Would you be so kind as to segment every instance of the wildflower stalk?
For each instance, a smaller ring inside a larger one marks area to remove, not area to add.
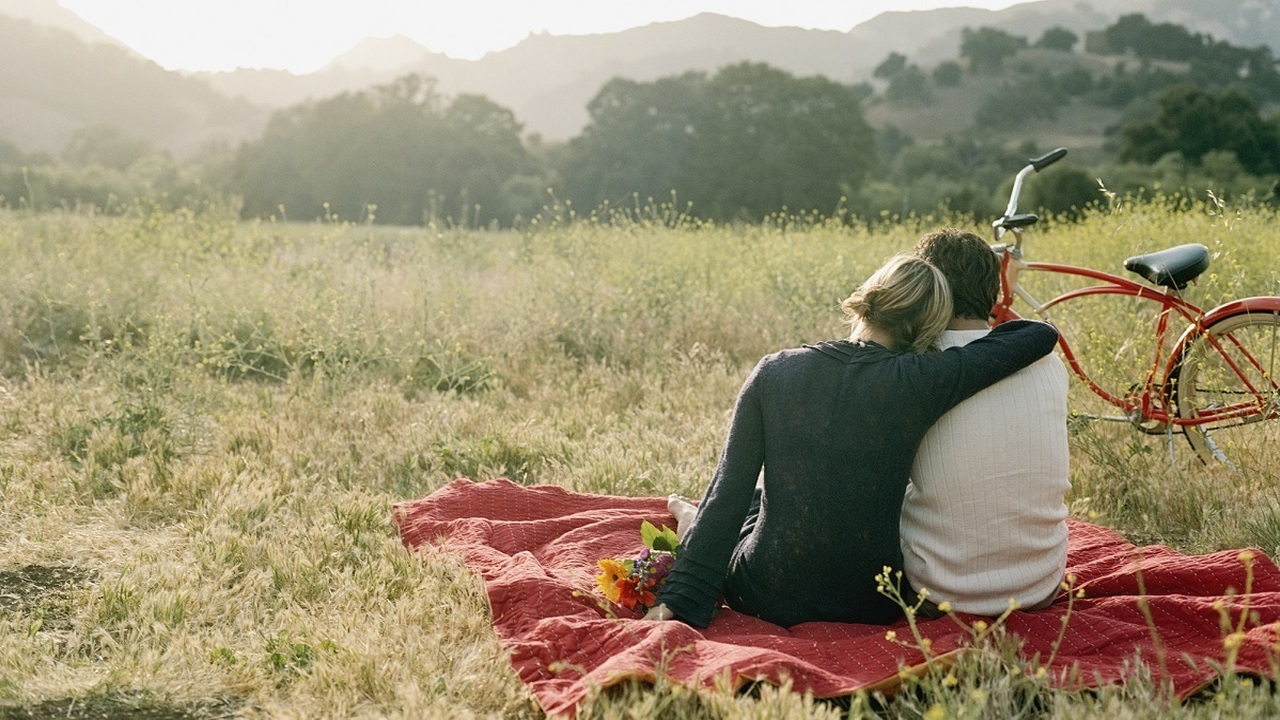
[[[1137,605],[1147,625],[1152,641],[1156,655],[1158,666],[1161,672],[1161,688],[1172,691],[1171,678],[1168,668],[1166,653],[1148,603],[1141,561],[1143,557],[1138,553],[1135,562],[1135,572],[1138,589],[1138,596]]]
[[[922,587],[917,593],[917,600],[913,603],[908,602],[901,592],[902,571],[895,571],[886,565],[875,579],[877,583],[877,591],[898,605],[903,611],[911,634],[915,642],[914,647],[923,654],[927,663],[934,659],[931,647],[932,641],[921,633],[917,620],[918,613],[930,592]],[[885,638],[896,642],[896,632],[888,631]]]
[[[1074,587],[1078,577],[1073,574],[1068,574],[1060,587],[1067,593],[1067,608],[1061,619],[1059,633],[1051,645],[1051,653],[1042,667],[1051,666],[1055,660],[1065,636],[1069,621],[1072,615],[1075,599],[1084,597],[1084,589]]]
[[[1245,549],[1236,556],[1245,568],[1245,586],[1243,592],[1239,617],[1234,623],[1234,628],[1229,611],[1221,600],[1214,605],[1220,614],[1222,627],[1229,632],[1223,639],[1225,655],[1224,660],[1225,670],[1229,675],[1234,672],[1240,648],[1245,638],[1245,625],[1248,617],[1252,590],[1254,551]]]

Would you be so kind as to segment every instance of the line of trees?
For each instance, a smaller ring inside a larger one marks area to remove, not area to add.
[[[725,68],[713,76],[695,72],[644,83],[619,78],[607,83],[589,104],[590,122],[582,134],[557,151],[536,156],[521,143],[521,127],[510,111],[478,96],[462,95],[446,103],[429,77],[409,76],[389,85],[296,107],[275,115],[261,140],[242,146],[236,157],[230,186],[245,199],[245,214],[303,217],[323,206],[327,216],[402,224],[436,221],[472,225],[510,225],[542,209],[546,189],[582,208],[667,200],[673,189],[702,216],[720,220],[757,219],[780,209],[832,211],[857,189],[874,166],[874,133],[863,117],[857,91],[820,77],[798,78],[768,65],[745,63]]]
[[[1105,32],[1106,42],[1145,63],[1131,72],[1122,61],[1100,77],[1068,61],[1027,81],[1017,60],[976,115],[973,134],[921,146],[891,126],[873,132],[862,107],[875,90],[815,77],[799,77],[758,62],[727,66],[714,74],[690,72],[645,82],[617,78],[604,85],[588,106],[590,121],[579,137],[555,146],[527,138],[512,111],[478,95],[443,96],[432,78],[411,74],[386,85],[303,104],[275,113],[261,138],[236,148],[212,148],[184,165],[111,126],[85,128],[65,148],[61,162],[24,154],[0,141],[0,205],[46,207],[73,199],[105,208],[145,193],[172,205],[209,202],[225,193],[243,199],[242,215],[303,220],[326,218],[408,225],[430,223],[475,226],[518,226],[555,198],[585,212],[603,206],[628,208],[672,199],[696,216],[721,221],[756,220],[778,211],[831,213],[841,206],[865,217],[888,211],[929,211],[941,205],[985,216],[995,211],[999,185],[1020,159],[1045,148],[1005,146],[998,133],[1005,128],[1054,115],[1059,102],[1103,102],[1120,91],[1145,98],[1146,111],[1132,114],[1114,130],[1115,156],[1121,162],[1159,164],[1166,172],[1213,167],[1256,178],[1280,173],[1280,113],[1264,117],[1262,101],[1280,97],[1276,61],[1265,48],[1245,50],[1129,15]],[[933,90],[957,86],[966,72],[987,79],[1026,50],[1069,54],[1080,39],[1072,32],[1052,27],[1034,44],[995,28],[965,29],[958,60],[942,62],[930,73],[893,52],[873,72],[886,86],[882,101],[915,107],[930,102]],[[1069,210],[1097,196],[1097,183],[1087,172],[1056,169],[1063,179],[1039,184],[1045,193],[1037,199],[1051,210]],[[1187,53],[1198,75],[1149,64],[1175,52]]]

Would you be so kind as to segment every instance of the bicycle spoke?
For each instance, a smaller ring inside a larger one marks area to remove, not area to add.
[[[1262,422],[1277,419],[1280,396],[1276,379],[1277,361],[1280,356],[1280,313],[1245,313],[1216,322],[1187,348],[1181,361],[1174,391],[1179,418],[1201,422],[1184,424],[1184,433],[1192,447],[1204,460],[1239,468],[1238,459],[1255,456],[1280,442],[1280,430],[1273,422]]]

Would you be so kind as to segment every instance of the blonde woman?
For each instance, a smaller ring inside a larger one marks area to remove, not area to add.
[[[1051,352],[1058,334],[1044,323],[1021,321],[1001,325],[979,341],[940,352],[929,351],[951,319],[952,305],[948,285],[938,269],[920,258],[898,255],[877,271],[842,304],[853,329],[848,339],[781,351],[762,358],[740,391],[729,433],[713,478],[692,520],[684,517],[682,551],[648,619],[676,618],[702,628],[709,624],[722,600],[734,609],[785,626],[811,621],[889,623],[901,617],[901,609],[877,592],[875,577],[885,567],[902,568],[898,519],[916,448],[933,422],[959,402]],[[695,512],[692,506],[673,500],[677,516]]]

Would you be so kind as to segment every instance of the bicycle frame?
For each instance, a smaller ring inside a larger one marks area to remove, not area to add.
[[[1027,262],[1022,259],[1022,229],[1037,222],[1036,215],[1016,213],[1024,178],[1058,161],[1068,153],[1063,147],[1030,161],[1016,176],[1004,216],[993,224],[996,243],[992,248],[1000,257],[1001,295],[991,314],[996,324],[1020,317],[1012,306],[1020,298],[1037,317],[1053,325],[1052,309],[1071,300],[1087,296],[1108,295],[1137,298],[1157,303],[1154,351],[1145,378],[1122,397],[1107,391],[1090,377],[1073,350],[1068,337],[1059,329],[1059,348],[1074,374],[1097,396],[1126,413],[1121,416],[1091,416],[1100,419],[1129,421],[1147,433],[1166,433],[1176,426],[1182,429],[1233,420],[1240,424],[1280,418],[1280,380],[1259,373],[1269,387],[1254,387],[1245,369],[1263,370],[1263,364],[1232,334],[1217,338],[1209,330],[1215,323],[1246,313],[1280,314],[1280,297],[1254,297],[1228,302],[1207,312],[1183,299],[1179,290],[1171,287],[1160,289],[1111,273],[1058,263]],[[1195,342],[1202,340],[1208,344],[1247,387],[1244,400],[1212,408],[1198,408],[1194,417],[1179,416],[1175,405],[1176,385],[1185,355]],[[1019,281],[1022,272],[1044,272],[1081,278],[1096,283],[1041,302],[1022,286]],[[1173,344],[1169,345],[1170,319],[1176,315],[1188,325]],[[999,242],[1006,232],[1012,232],[1016,240],[1011,244]]]
[[[1001,293],[993,312],[994,322],[998,323],[1021,317],[1013,308],[1014,301],[1021,299],[1037,317],[1054,325],[1052,309],[1075,298],[1099,295],[1112,295],[1145,299],[1158,304],[1154,353],[1139,394],[1120,397],[1105,389],[1089,376],[1071,346],[1069,338],[1060,331],[1059,347],[1065,360],[1074,373],[1096,395],[1125,412],[1124,416],[1096,416],[1100,419],[1121,420],[1136,423],[1147,421],[1176,425],[1188,424],[1187,420],[1178,417],[1172,407],[1169,378],[1176,373],[1181,347],[1200,325],[1202,309],[1182,299],[1175,291],[1161,291],[1114,274],[1065,264],[1023,261],[1021,254],[1021,232],[1013,229],[1017,242],[1013,245],[998,244],[993,248],[1000,257]],[[1022,272],[1045,272],[1082,278],[1098,283],[1063,293],[1043,303],[1020,285],[1019,279]],[[1168,344],[1170,319],[1176,313],[1190,326],[1173,345]]]

